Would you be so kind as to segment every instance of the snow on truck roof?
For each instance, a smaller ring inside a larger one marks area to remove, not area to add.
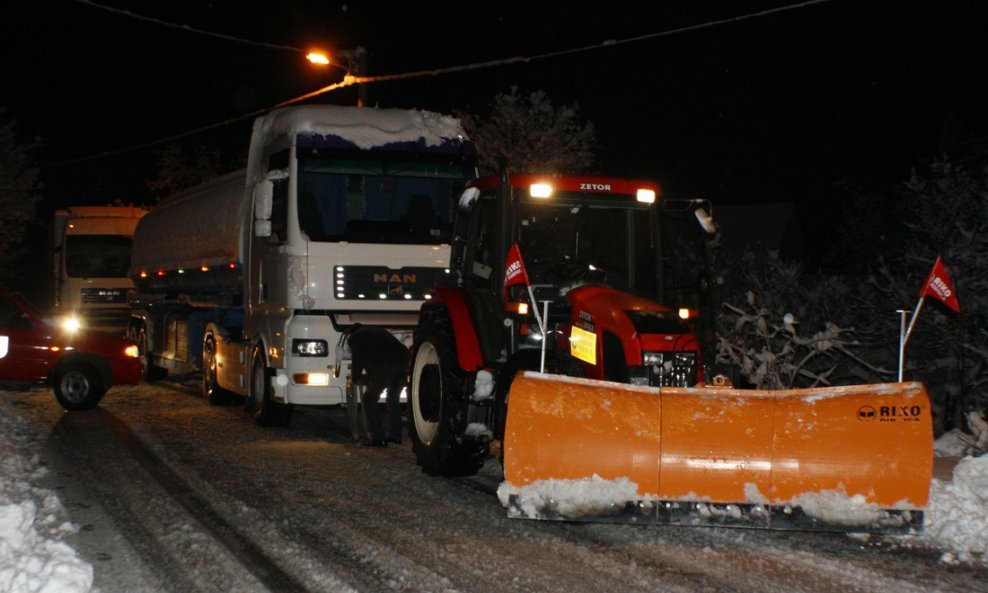
[[[235,262],[243,262],[245,242],[251,231],[249,186],[260,179],[265,170],[258,160],[252,170],[253,179],[243,170],[217,178],[165,200],[138,224],[132,256],[130,276],[136,278],[142,273],[189,268],[225,266]],[[340,138],[363,150],[403,143],[415,143],[430,148],[467,140],[459,121],[455,118],[428,111],[323,105],[282,107],[254,120],[250,159],[261,159],[262,148],[275,138],[290,138],[294,144],[298,136],[308,134]]]
[[[295,135],[308,133],[325,136],[337,136],[352,143],[359,148],[367,150],[397,142],[416,142],[422,139],[426,146],[438,146],[451,139],[467,139],[459,120],[453,117],[423,110],[387,109],[325,105],[280,108],[257,119],[254,126],[255,137],[290,134]]]

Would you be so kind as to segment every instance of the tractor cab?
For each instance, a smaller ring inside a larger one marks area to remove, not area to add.
[[[538,368],[624,382],[655,383],[644,363],[643,334],[663,336],[653,350],[666,350],[672,345],[664,336],[675,336],[675,349],[682,350],[685,338],[697,350],[691,329],[678,311],[660,304],[661,249],[656,208],[661,189],[655,182],[615,178],[526,174],[475,179],[460,200],[452,259],[453,274],[471,312],[485,365],[511,364],[520,368]],[[695,354],[689,371],[678,370],[675,381],[671,374],[660,382],[687,385],[698,380]]]

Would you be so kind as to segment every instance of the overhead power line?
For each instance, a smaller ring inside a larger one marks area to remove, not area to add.
[[[273,110],[354,85],[443,75],[521,63],[526,63],[579,53],[610,48],[615,46],[645,41],[753,19],[833,1],[829,0],[808,0],[803,2],[677,28],[623,39],[611,40],[589,45],[530,56],[520,56],[442,68],[376,76],[358,76],[347,74],[344,80],[282,102],[272,106],[178,134],[137,145],[80,158],[49,164],[48,167],[74,164],[148,148],[256,117]],[[295,47],[252,41],[175,24],[95,3],[88,0],[73,0],[83,4],[166,26],[236,42],[304,53],[304,50]]]
[[[116,14],[166,27],[234,42],[273,49],[305,53],[303,49],[290,46],[254,41],[225,34],[208,31],[155,18],[108,6],[87,0],[74,0],[75,2]]]

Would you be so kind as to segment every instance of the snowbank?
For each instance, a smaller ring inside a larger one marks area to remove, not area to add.
[[[77,527],[60,519],[65,515],[61,502],[53,492],[33,485],[44,476],[46,471],[32,452],[31,443],[26,436],[31,432],[20,424],[23,420],[10,418],[0,413],[0,517],[0,593],[82,593],[90,590],[93,583],[93,567],[79,558],[75,550],[62,541],[65,536],[76,531]]]
[[[926,512],[923,539],[945,551],[941,559],[945,562],[965,562],[980,561],[988,564],[988,456],[962,458],[954,470],[952,481],[948,482],[934,479],[931,485],[931,498]]]

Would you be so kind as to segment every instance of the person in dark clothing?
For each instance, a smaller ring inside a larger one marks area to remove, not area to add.
[[[386,446],[387,442],[401,443],[402,417],[400,405],[400,394],[406,386],[409,357],[408,349],[392,334],[383,327],[356,324],[350,328],[346,342],[352,355],[351,370],[353,380],[358,384],[365,384],[365,389],[361,399],[371,446]],[[387,394],[388,427],[384,427],[378,402],[382,393],[386,388]]]

